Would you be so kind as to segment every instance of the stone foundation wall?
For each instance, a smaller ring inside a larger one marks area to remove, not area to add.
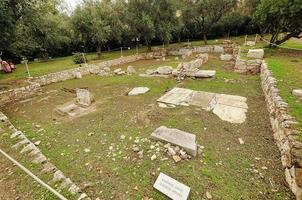
[[[233,54],[234,50],[237,46],[232,44],[227,44],[229,45],[209,45],[205,46],[191,47],[176,49],[166,49],[166,55],[177,56],[181,56],[185,54],[189,51],[191,51],[194,53],[222,53]]]
[[[49,84],[63,81],[77,78],[80,76],[91,74],[97,74],[103,71],[104,68],[109,67],[116,66],[132,62],[143,59],[153,59],[153,53],[149,53],[147,54],[142,54],[131,56],[123,57],[116,59],[102,62],[97,64],[93,64],[85,66],[53,73],[37,77],[30,80],[29,85],[20,88],[12,89],[0,92],[0,107],[8,103],[25,99],[29,98],[35,94],[36,92],[41,90],[41,86],[44,86]]]
[[[48,182],[54,186],[59,190],[63,189],[69,192],[73,195],[78,199],[85,200],[90,200],[87,194],[82,191],[72,180],[66,177],[62,171],[61,171],[47,159],[47,158],[33,142],[28,139],[22,131],[16,129],[6,116],[0,111],[0,121],[1,127],[9,130],[8,133],[10,134],[9,139],[15,145],[12,145],[12,149],[14,149],[31,161],[34,165],[39,165],[42,169],[41,174],[48,174],[52,176],[51,180],[43,181]]]
[[[262,87],[265,95],[266,100],[273,132],[274,138],[281,153],[281,157],[282,165],[285,171],[286,180],[292,192],[296,195],[297,199],[302,199],[302,144],[299,139],[299,131],[296,130],[294,126],[297,123],[294,118],[290,116],[288,106],[286,102],[284,102],[279,93],[276,83],[276,79],[272,76],[272,72],[268,68],[266,63],[262,61],[261,68],[261,72],[260,74]]]
[[[150,55],[144,54],[140,55],[138,55],[123,57],[117,59],[105,61],[98,64],[93,64],[82,67],[79,67],[74,69],[66,70],[41,76],[35,78],[31,81],[38,83],[42,86],[71,79],[75,79],[80,74],[82,75],[80,76],[91,74],[97,74],[101,72],[104,68],[109,67],[116,66],[132,62],[143,59],[148,57]]]
[[[40,84],[36,83],[31,83],[27,86],[25,86],[20,88],[12,89],[0,92],[0,106],[4,105],[4,104],[20,100],[29,98],[29,97],[33,96],[36,92],[41,90],[41,88]]]
[[[234,71],[243,74],[258,74],[260,73],[261,63],[262,65],[262,60],[260,59],[252,59],[244,60],[240,58],[240,48],[239,48],[234,65]]]

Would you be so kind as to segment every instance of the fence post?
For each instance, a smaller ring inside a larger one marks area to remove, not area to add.
[[[245,37],[245,42],[244,44],[246,47],[247,43],[247,34]]]

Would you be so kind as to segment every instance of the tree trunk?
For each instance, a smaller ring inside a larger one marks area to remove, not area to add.
[[[291,38],[294,37],[299,37],[300,33],[290,33],[288,34],[281,39],[282,40],[278,40],[275,42],[278,46],[279,45],[285,42]]]
[[[148,51],[151,51],[151,43],[147,40],[145,40],[146,46],[148,47]]]
[[[270,40],[269,48],[276,48],[275,42],[278,36],[278,32],[275,32],[274,34],[273,32]]]
[[[207,37],[206,33],[203,33],[203,37],[204,43],[205,45],[209,44],[207,42]]]
[[[181,37],[179,33],[177,37],[178,43],[181,43]]]
[[[100,44],[99,46],[98,44],[96,48],[97,52],[97,56],[99,60],[100,59],[102,55],[101,48]]]

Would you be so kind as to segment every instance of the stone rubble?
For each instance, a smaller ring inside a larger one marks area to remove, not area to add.
[[[187,151],[185,152],[187,152],[193,156],[196,156],[197,152],[196,137],[194,134],[189,133],[176,129],[171,129],[164,126],[160,126],[162,127],[157,128],[150,136],[151,139],[155,140],[164,141],[181,147]],[[168,152],[173,156],[173,154],[175,155],[174,149],[171,149],[167,148]]]

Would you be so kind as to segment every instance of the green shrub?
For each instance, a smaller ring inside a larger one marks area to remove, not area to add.
[[[85,54],[84,55],[81,53],[77,53],[75,54],[74,54],[73,58],[73,62],[76,64],[81,64],[86,62],[84,61],[86,60],[87,63],[88,61]],[[85,58],[85,60],[83,59]]]

